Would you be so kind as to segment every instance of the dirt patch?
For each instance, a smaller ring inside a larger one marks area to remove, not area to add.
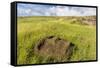
[[[71,56],[73,51],[74,46],[75,45],[70,42],[65,40],[58,37],[52,36],[48,36],[50,37],[47,37],[43,39],[40,41],[39,42],[36,46],[34,50],[35,50],[35,53],[41,56],[47,57],[47,55],[50,59],[50,57],[54,59],[58,59],[56,60],[67,58],[68,60]]]

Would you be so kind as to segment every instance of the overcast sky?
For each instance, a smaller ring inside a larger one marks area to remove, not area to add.
[[[17,6],[17,16],[85,16],[96,15],[96,8],[88,7],[79,7],[65,6],[50,5],[46,5],[34,4],[28,4],[18,3]]]

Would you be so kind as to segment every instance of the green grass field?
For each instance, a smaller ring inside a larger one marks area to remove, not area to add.
[[[71,61],[81,61],[96,60],[96,27],[95,25],[91,26],[93,25],[83,25],[78,23],[82,23],[81,22],[77,22],[73,24],[71,22],[73,21],[70,19],[66,19],[66,17],[51,17],[53,16],[48,17],[42,16],[44,17],[38,17],[32,16],[34,17],[20,17],[18,18],[17,27],[17,32],[18,30],[17,34],[18,40],[17,45],[18,43],[17,48],[17,63],[18,65],[23,64],[34,64],[49,63],[53,61],[48,60],[46,56],[45,57],[41,57],[37,55],[34,54],[34,47],[38,42],[38,41],[47,36],[51,36],[51,35],[59,37],[72,42],[73,43],[74,43],[77,48],[74,51],[74,52],[69,60],[66,60],[66,62]],[[55,62],[57,62],[56,60]]]

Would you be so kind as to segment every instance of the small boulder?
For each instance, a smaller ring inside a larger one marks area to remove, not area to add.
[[[56,60],[67,58],[68,60],[71,56],[73,51],[74,44],[73,44],[70,42],[58,37],[52,36],[48,36],[50,37],[47,37],[43,39],[42,38],[40,42],[39,40],[39,42],[36,46],[34,50],[35,50],[35,53],[39,55],[44,57],[48,56],[49,58],[58,59]]]

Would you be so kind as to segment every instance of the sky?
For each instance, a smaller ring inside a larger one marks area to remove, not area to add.
[[[82,7],[68,6],[53,5],[49,5],[35,4],[30,4],[18,3],[17,6],[17,16],[87,16],[96,15],[96,8],[90,7]]]

